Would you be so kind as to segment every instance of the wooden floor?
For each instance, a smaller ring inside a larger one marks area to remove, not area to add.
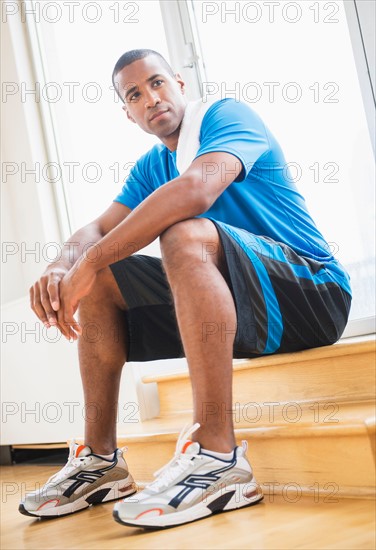
[[[36,488],[59,468],[34,465],[17,465],[2,468],[1,529],[1,550],[22,549],[146,549],[272,549],[350,549],[355,550],[375,548],[375,502],[370,500],[353,500],[341,498],[336,502],[325,502],[325,495],[318,495],[318,503],[311,497],[303,497],[297,502],[288,502],[281,497],[266,497],[263,502],[255,506],[215,516],[184,526],[157,532],[148,532],[119,525],[112,518],[113,503],[95,506],[74,515],[54,520],[34,520],[18,513],[18,503],[23,494]]]

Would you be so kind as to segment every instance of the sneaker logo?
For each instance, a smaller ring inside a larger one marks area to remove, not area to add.
[[[172,499],[168,504],[173,507],[177,509],[186,496],[196,489],[200,488],[205,490],[209,488],[211,484],[212,484],[220,479],[220,475],[219,474],[232,468],[236,464],[236,459],[230,463],[226,466],[217,470],[203,474],[191,474],[181,481],[176,484],[178,486],[183,486],[182,491],[172,498]]]
[[[114,462],[110,467],[106,467],[101,469],[90,471],[81,471],[68,478],[74,481],[68,488],[64,491],[63,496],[69,498],[78,488],[87,483],[93,483],[105,475],[106,472],[116,466],[117,462]]]

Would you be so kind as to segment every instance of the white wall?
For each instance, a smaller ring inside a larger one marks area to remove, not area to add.
[[[22,184],[20,177],[21,162],[32,165],[32,152],[30,144],[32,137],[27,130],[26,111],[15,96],[8,96],[5,103],[2,103],[1,132],[2,136],[1,145],[1,151],[3,175],[1,192],[2,196],[2,238],[3,242],[1,300],[3,304],[25,295],[33,277],[41,269],[37,261],[31,261],[30,255],[26,264],[21,262],[21,242],[25,243],[25,248],[34,248],[36,242],[44,243],[41,206],[38,201],[38,194],[35,183],[30,179]],[[5,83],[19,82],[13,46],[10,35],[9,23],[2,23],[1,42],[2,58],[2,78]],[[18,172],[12,177],[7,177],[4,171],[9,170],[13,167],[9,163],[15,163],[14,170]]]

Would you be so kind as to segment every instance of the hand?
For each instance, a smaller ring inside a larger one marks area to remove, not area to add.
[[[60,306],[60,299],[59,286],[61,281],[68,271],[67,268],[59,266],[49,266],[39,280],[31,287],[29,291],[31,308],[44,325],[48,328],[52,325],[57,326],[58,322],[56,312]]]
[[[82,328],[75,319],[74,315],[78,307],[80,299],[81,299],[89,294],[96,280],[96,273],[89,261],[83,260],[79,260],[65,276],[60,283],[60,307],[57,313],[59,327],[64,336],[70,340],[76,340],[82,333]]]

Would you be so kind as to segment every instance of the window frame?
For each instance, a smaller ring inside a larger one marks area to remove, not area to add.
[[[47,73],[47,65],[44,52],[45,50],[42,33],[39,29],[35,19],[32,14],[36,9],[36,0],[25,0],[25,26],[33,74],[36,82],[39,82],[41,88],[45,87],[48,82]],[[56,165],[61,166],[61,149],[56,128],[56,123],[51,105],[47,102],[42,101],[38,103],[41,130],[44,140],[47,162]],[[51,185],[51,192],[53,199],[53,204],[48,204],[48,208],[53,208],[55,212],[60,234],[64,241],[68,239],[72,233],[72,224],[70,216],[69,201],[68,197],[65,191],[63,170],[59,181]]]
[[[370,54],[373,53],[372,48],[372,42],[375,43],[375,31],[373,34],[373,40],[365,30],[363,25],[365,14],[362,7],[361,18],[356,0],[343,1],[355,60],[364,107],[374,154],[376,156],[375,131],[375,111],[376,105],[374,84],[375,80],[375,66],[370,58]],[[375,5],[373,1],[366,3],[370,10],[370,21],[374,20],[372,9]]]

